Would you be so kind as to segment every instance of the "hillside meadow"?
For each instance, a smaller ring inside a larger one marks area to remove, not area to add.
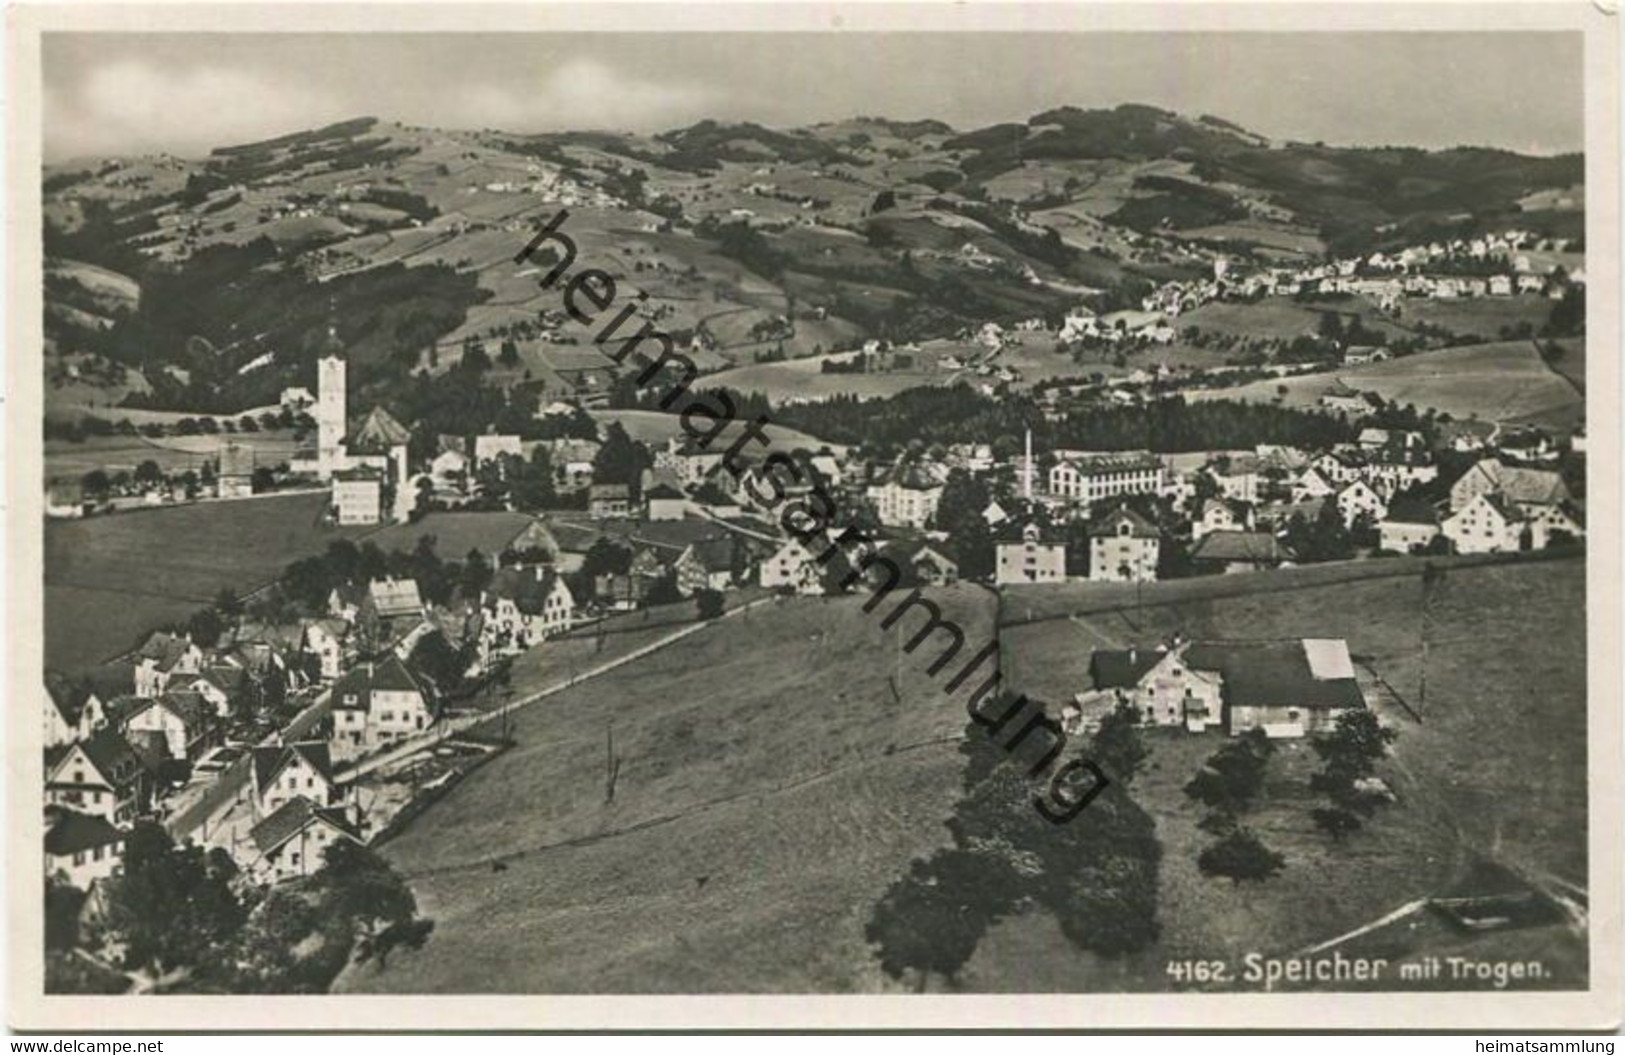
[[[1190,393],[1193,399],[1238,399],[1300,407],[1315,406],[1320,397],[1339,383],[1356,390],[1375,393],[1390,402],[1430,408],[1458,419],[1474,418],[1505,423],[1540,423],[1556,428],[1571,427],[1584,419],[1584,398],[1568,380],[1548,366],[1531,340],[1454,347],[1297,377],[1256,382],[1237,387],[1201,390]]]
[[[319,552],[333,539],[363,537],[369,529],[332,527],[319,521],[326,493],[300,493],[137,510],[78,520],[52,520],[45,523],[45,658],[47,667],[74,671],[104,661],[134,646],[146,632],[187,616],[213,601],[222,588],[244,593],[266,584],[293,560]]]
[[[454,789],[382,850],[407,878],[436,931],[423,951],[392,957],[387,970],[355,969],[339,980],[343,991],[404,993],[831,992],[875,990],[884,984],[862,936],[869,908],[912,859],[948,843],[944,824],[959,794],[965,714],[924,671],[932,650],[904,655],[897,631],[885,631],[852,598],[777,599],[604,676],[519,711],[511,729],[517,745]],[[975,646],[992,634],[993,606],[987,592],[966,585],[934,594]]]

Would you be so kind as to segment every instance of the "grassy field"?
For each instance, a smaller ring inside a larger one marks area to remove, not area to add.
[[[1381,561],[1414,573],[1336,584],[1324,581],[1331,568],[1231,578],[1283,586],[1227,595],[1224,580],[1192,580],[1148,586],[1138,607],[1130,590],[1108,598],[1084,585],[1052,588],[1047,613],[1076,610],[1080,615],[1008,627],[1002,633],[1009,671],[1023,690],[1056,702],[1088,686],[1088,655],[1094,649],[1154,644],[1170,635],[1242,637],[1332,636],[1346,638],[1357,659],[1369,661],[1422,718],[1420,723],[1392,705],[1378,710],[1401,734],[1385,773],[1400,799],[1365,831],[1337,846],[1315,831],[1307,812],[1321,803],[1306,790],[1315,759],[1305,744],[1282,744],[1260,805],[1245,821],[1288,860],[1284,872],[1264,885],[1238,886],[1200,876],[1194,858],[1212,838],[1195,827],[1201,814],[1180,790],[1219,742],[1217,738],[1157,733],[1150,770],[1136,783],[1136,799],[1155,815],[1165,851],[1160,899],[1163,939],[1145,954],[1110,964],[1075,953],[1046,918],[1013,919],[983,943],[966,981],[971,988],[1169,988],[1164,961],[1185,956],[1238,959],[1246,952],[1287,953],[1357,927],[1415,898],[1449,892],[1485,860],[1586,885],[1586,735],[1584,564],[1583,560],[1452,566],[1438,593],[1426,699],[1420,699],[1420,562]],[[1563,927],[1521,936],[1542,946],[1552,963],[1584,964]],[[1006,616],[1024,618],[1022,597],[1011,597]],[[1541,627],[1541,647],[1531,647],[1530,627]]]
[[[1339,381],[1352,388],[1375,393],[1390,401],[1435,409],[1461,419],[1472,417],[1499,422],[1539,422],[1558,428],[1571,426],[1584,418],[1584,399],[1575,387],[1545,364],[1532,341],[1517,341],[1456,347],[1289,379],[1261,381],[1234,388],[1201,390],[1189,394],[1193,399],[1238,399],[1295,406],[1312,406]]]
[[[887,397],[912,388],[950,383],[956,375],[925,365],[909,370],[896,370],[883,373],[823,373],[820,368],[821,358],[795,360],[747,365],[708,375],[701,379],[695,388],[726,387],[745,392],[761,392],[776,403],[817,401],[844,394],[870,399]]]
[[[105,660],[132,646],[147,631],[190,614],[228,587],[241,592],[263,585],[294,559],[320,551],[333,539],[363,535],[367,529],[337,529],[318,522],[326,494],[302,494],[141,510],[71,521],[48,521],[45,526],[45,650],[47,666],[72,671]]]
[[[687,438],[678,416],[661,412],[624,409],[600,409],[589,412],[602,427],[616,421],[621,424],[633,440],[658,448],[674,437]],[[788,451],[798,449],[817,450],[825,446],[842,453],[846,448],[839,444],[829,444],[802,431],[779,425],[769,425],[763,428],[771,443],[771,450]],[[730,424],[711,445],[711,449],[725,452],[740,435],[740,425]],[[747,458],[763,453],[768,449],[752,442],[746,449]],[[695,424],[704,425],[703,421],[697,420]]]
[[[1537,294],[1526,294],[1514,297],[1485,298],[1451,301],[1416,300],[1406,302],[1403,307],[1405,321],[1409,324],[1427,323],[1463,336],[1474,336],[1487,341],[1498,340],[1504,327],[1527,323],[1537,331],[1549,318],[1553,302]]]
[[[929,650],[903,657],[897,640],[849,598],[781,600],[716,626],[646,659],[519,712],[514,731],[519,745],[464,782],[384,848],[438,926],[424,951],[392,958],[387,971],[357,970],[340,979],[342,990],[410,992],[780,992],[873,990],[881,983],[861,932],[870,907],[911,858],[947,843],[943,822],[958,795],[964,715],[923,672]],[[986,592],[963,586],[940,596],[974,643],[991,635],[992,606]],[[606,763],[611,737],[620,768],[609,802]]]

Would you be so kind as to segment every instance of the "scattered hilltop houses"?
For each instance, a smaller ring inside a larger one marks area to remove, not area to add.
[[[1119,508],[1088,527],[1089,549],[1088,577],[1092,582],[1147,582],[1156,580],[1160,549],[1160,535],[1155,525],[1125,506]]]
[[[1084,714],[1100,714],[1121,702],[1135,707],[1146,725],[1181,726],[1194,733],[1216,727],[1235,737],[1257,728],[1272,738],[1300,738],[1330,729],[1342,713],[1367,707],[1344,639],[1298,639],[1279,641],[1177,641],[1157,648],[1097,651],[1091,655],[1092,690],[1079,694],[1078,703]]]
[[[1163,462],[1150,452],[1138,451],[1105,454],[1057,450],[1057,462],[1049,471],[1048,489],[1051,496],[1075,503],[1086,503],[1138,494],[1158,494],[1164,489],[1166,472]]]
[[[1037,523],[1028,522],[1021,529],[1019,537],[1014,539],[1006,538],[997,542],[995,549],[995,584],[1002,585],[1064,582],[1066,577],[1066,548],[1063,541],[1050,535]]]
[[[367,660],[356,665],[335,683],[332,690],[333,733],[331,742],[334,757],[341,758],[362,754],[429,728],[436,718],[436,704],[432,690],[418,679],[397,656],[392,654],[381,660]]]

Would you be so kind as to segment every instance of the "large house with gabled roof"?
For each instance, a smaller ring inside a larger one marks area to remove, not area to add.
[[[262,883],[275,883],[311,875],[323,866],[327,847],[346,840],[359,844],[363,842],[362,834],[343,806],[323,806],[301,794],[285,801],[276,810],[259,821],[248,833],[254,854],[247,866],[250,873]]]
[[[253,809],[256,817],[268,817],[294,798],[303,797],[325,806],[343,801],[343,789],[334,781],[331,751],[328,743],[321,741],[303,741],[290,744],[256,747],[250,755],[250,775]]]
[[[45,803],[103,816],[116,823],[125,822],[146,811],[150,803],[157,760],[141,755],[122,733],[112,728],[103,728],[87,739],[46,750]]]
[[[385,659],[361,661],[336,682],[332,689],[331,710],[333,718],[332,751],[335,758],[350,757],[427,730],[435,721],[437,709],[432,688],[418,679],[396,655],[390,653]]]

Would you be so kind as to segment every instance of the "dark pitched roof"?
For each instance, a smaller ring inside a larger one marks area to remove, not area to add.
[[[260,747],[253,748],[251,762],[255,788],[263,788],[269,786],[286,766],[297,758],[303,759],[322,777],[330,781],[333,773],[329,745],[322,741],[305,741],[288,745]]]
[[[170,690],[151,703],[163,707],[180,719],[189,737],[201,734],[215,719],[215,709],[197,692],[190,690]]]
[[[687,496],[681,490],[667,483],[662,482],[645,492],[645,498],[650,499],[682,499]]]
[[[358,698],[354,709],[369,710],[372,691],[401,692],[420,692],[427,700],[429,695],[419,681],[399,658],[392,653],[382,660],[359,663],[337,681],[332,690],[333,707],[342,708],[345,696],[353,694]]]
[[[1434,525],[1439,524],[1439,517],[1432,504],[1422,500],[1411,498],[1398,498],[1389,507],[1385,521],[1411,524]]]
[[[686,552],[692,555],[692,559],[707,572],[731,571],[733,564],[734,545],[731,538],[718,538],[699,541],[689,546]]]
[[[559,578],[551,567],[538,566],[534,568],[503,568],[494,573],[487,591],[494,597],[512,600],[519,611],[527,615],[536,615],[544,612],[547,599],[552,595]]]
[[[103,728],[89,738],[76,744],[105,781],[115,787],[125,787],[149,768],[123,735],[113,728]],[[68,754],[72,747],[64,749],[54,757],[47,756],[53,766]]]
[[[387,454],[392,447],[407,443],[410,437],[409,431],[383,407],[375,407],[352,426],[346,441],[347,448],[354,454]]]
[[[1152,648],[1123,650],[1095,651],[1091,657],[1090,667],[1092,680],[1096,689],[1129,688],[1138,685],[1141,679],[1166,656],[1166,652]]]
[[[250,836],[259,851],[263,854],[270,852],[290,839],[312,823],[326,823],[359,842],[360,834],[345,816],[342,807],[320,808],[303,795],[288,801],[250,830]]]
[[[128,662],[103,664],[88,670],[83,674],[83,681],[89,690],[105,702],[117,696],[133,693],[135,688],[134,665]]]
[[[1203,560],[1247,561],[1265,563],[1291,559],[1290,550],[1275,536],[1265,532],[1217,531],[1205,535],[1192,550],[1191,559]]]
[[[1114,536],[1118,534],[1120,526],[1126,523],[1130,526],[1133,537],[1140,538],[1159,538],[1159,533],[1155,526],[1127,506],[1118,508],[1095,523],[1089,530],[1090,536]]]
[[[1223,676],[1225,702],[1231,706],[1254,707],[1298,707],[1314,709],[1364,708],[1365,700],[1354,676],[1318,676],[1310,652],[1310,646],[1335,645],[1346,663],[1346,647],[1340,642],[1311,642],[1291,640],[1260,642],[1199,642],[1191,644],[1184,658],[1192,669],[1217,671]]]
[[[44,838],[44,849],[49,856],[64,857],[87,850],[115,844],[124,839],[125,833],[101,816],[82,813],[70,809],[55,812]]]
[[[88,691],[82,683],[78,683],[57,672],[47,671],[44,679],[46,692],[61,718],[69,726],[76,726],[89,695]]]

